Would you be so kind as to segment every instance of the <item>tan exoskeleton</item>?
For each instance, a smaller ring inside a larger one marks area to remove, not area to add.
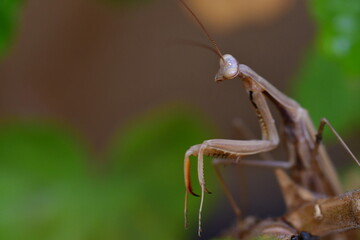
[[[359,162],[347,147],[343,141],[326,119],[322,119],[317,133],[306,110],[295,101],[281,92],[249,67],[238,62],[234,57],[228,54],[222,55],[216,45],[192,11],[184,2],[180,0],[195,18],[201,26],[214,46],[220,58],[220,68],[215,78],[215,82],[221,82],[239,77],[255,110],[260,123],[262,138],[258,140],[239,140],[217,139],[207,140],[200,144],[191,147],[185,152],[184,173],[186,190],[185,203],[185,219],[187,215],[187,201],[188,193],[196,195],[192,189],[190,179],[190,156],[196,156],[198,160],[198,178],[201,189],[201,201],[199,213],[199,227],[198,234],[201,234],[201,214],[205,192],[209,192],[206,187],[203,169],[204,155],[217,157],[213,162],[215,166],[231,164],[260,166],[275,168],[275,173],[282,189],[287,207],[289,211],[299,207],[301,202],[316,200],[316,196],[328,197],[342,194],[340,182],[325,150],[321,143],[321,139],[323,128],[327,124],[360,167]],[[283,121],[284,129],[284,137],[288,154],[288,161],[260,160],[250,160],[242,159],[243,156],[258,154],[270,151],[277,147],[279,143],[279,138],[274,120],[267,104],[267,100],[271,101],[277,108]],[[303,198],[296,200],[296,197],[287,195],[285,186],[281,182],[289,176],[282,169],[287,169],[290,174],[289,180],[297,184],[297,190],[303,192]],[[227,196],[236,214],[240,218],[241,212],[228,190],[224,189]]]

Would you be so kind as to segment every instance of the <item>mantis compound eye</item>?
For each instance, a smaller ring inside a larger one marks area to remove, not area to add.
[[[228,79],[232,79],[236,77],[238,73],[238,67],[239,65],[237,61],[234,57],[229,54],[225,54],[223,57],[224,61],[225,59],[224,70],[224,78]]]
[[[237,61],[234,57],[229,54],[224,54],[220,60],[220,67],[215,77],[215,81],[218,82],[235,78],[238,74],[239,70],[239,65]]]

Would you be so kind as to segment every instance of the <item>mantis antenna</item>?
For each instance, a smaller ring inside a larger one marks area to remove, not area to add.
[[[181,40],[173,41],[172,43],[191,46],[202,48],[210,51],[218,56],[219,56],[219,53],[210,45],[205,44],[200,42],[195,41],[186,39],[179,39]]]
[[[216,49],[214,49],[219,57],[225,62],[222,55],[223,55],[217,45],[215,41],[210,35],[208,31],[207,31],[205,27],[199,19],[186,3],[182,0],[179,0],[183,5],[190,13],[195,19],[202,29],[214,47]]]

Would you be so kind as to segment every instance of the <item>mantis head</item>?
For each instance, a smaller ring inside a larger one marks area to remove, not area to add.
[[[224,80],[234,79],[238,74],[239,70],[239,65],[237,61],[233,56],[229,54],[224,54],[220,60],[220,68],[218,72],[215,77],[215,82],[220,82]]]
[[[202,23],[195,14],[183,0],[179,0],[189,12],[195,19],[198,23],[212,44],[214,48],[209,47],[212,50],[220,57],[220,68],[218,72],[215,77],[215,82],[219,82],[221,81],[235,78],[238,75],[239,71],[239,65],[237,61],[234,57],[229,54],[222,55],[222,54],[216,43],[210,35]]]

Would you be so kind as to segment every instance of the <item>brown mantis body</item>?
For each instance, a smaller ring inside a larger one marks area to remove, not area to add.
[[[184,169],[186,192],[185,212],[186,216],[187,194],[197,195],[192,190],[190,179],[190,156],[196,156],[198,160],[198,178],[201,189],[201,201],[199,213],[199,236],[201,231],[201,214],[205,192],[207,192],[203,170],[204,155],[216,157],[213,165],[225,165],[230,164],[258,166],[276,168],[275,173],[282,189],[289,214],[285,217],[287,222],[298,225],[296,230],[308,230],[305,225],[295,221],[293,216],[298,216],[304,204],[308,204],[311,208],[320,207],[323,203],[320,199],[325,198],[327,202],[342,202],[335,197],[341,193],[341,186],[333,166],[324,148],[321,144],[321,139],[323,128],[327,124],[343,145],[347,149],[359,166],[360,164],[339,136],[326,119],[322,119],[317,133],[306,110],[295,101],[284,94],[246,65],[239,64],[235,58],[228,54],[222,55],[216,45],[214,44],[220,58],[220,68],[215,78],[216,83],[239,77],[255,110],[260,123],[262,138],[258,140],[237,140],[217,139],[207,140],[200,144],[192,146],[185,154]],[[277,147],[280,141],[273,117],[266,101],[272,102],[277,108],[283,121],[285,139],[288,155],[287,161],[262,160],[248,160],[242,159],[244,156],[258,154],[270,151]],[[345,223],[336,230],[340,231],[360,227],[360,223],[356,220]],[[238,217],[241,213],[230,193],[225,189],[228,198]],[[323,230],[315,233],[324,236],[332,231]],[[358,192],[347,195],[360,199]],[[204,29],[201,23],[188,7],[184,4]],[[359,216],[360,209],[355,209],[355,213]],[[289,170],[290,178],[283,170]],[[349,204],[349,201],[342,201],[343,205]],[[321,213],[322,219],[329,216]],[[355,200],[354,207],[360,200]],[[343,211],[344,216],[350,212]],[[293,191],[288,191],[289,185]],[[214,42],[206,32],[211,41]]]
[[[313,194],[302,188],[296,184],[282,172],[278,175],[282,182],[280,184],[283,190],[286,190],[285,199],[293,201],[294,208],[281,217],[273,219],[257,220],[252,217],[249,217],[241,221],[228,235],[242,239],[253,239],[260,236],[267,237],[273,237],[273,239],[286,240],[314,240],[318,237],[295,238],[300,231],[310,233],[316,236],[328,236],[332,234],[330,239],[342,240],[345,239],[356,239],[354,232],[347,234],[335,234],[348,230],[356,229],[360,228],[360,191],[359,189],[332,197],[317,198]],[[296,199],[290,199],[296,196]]]

